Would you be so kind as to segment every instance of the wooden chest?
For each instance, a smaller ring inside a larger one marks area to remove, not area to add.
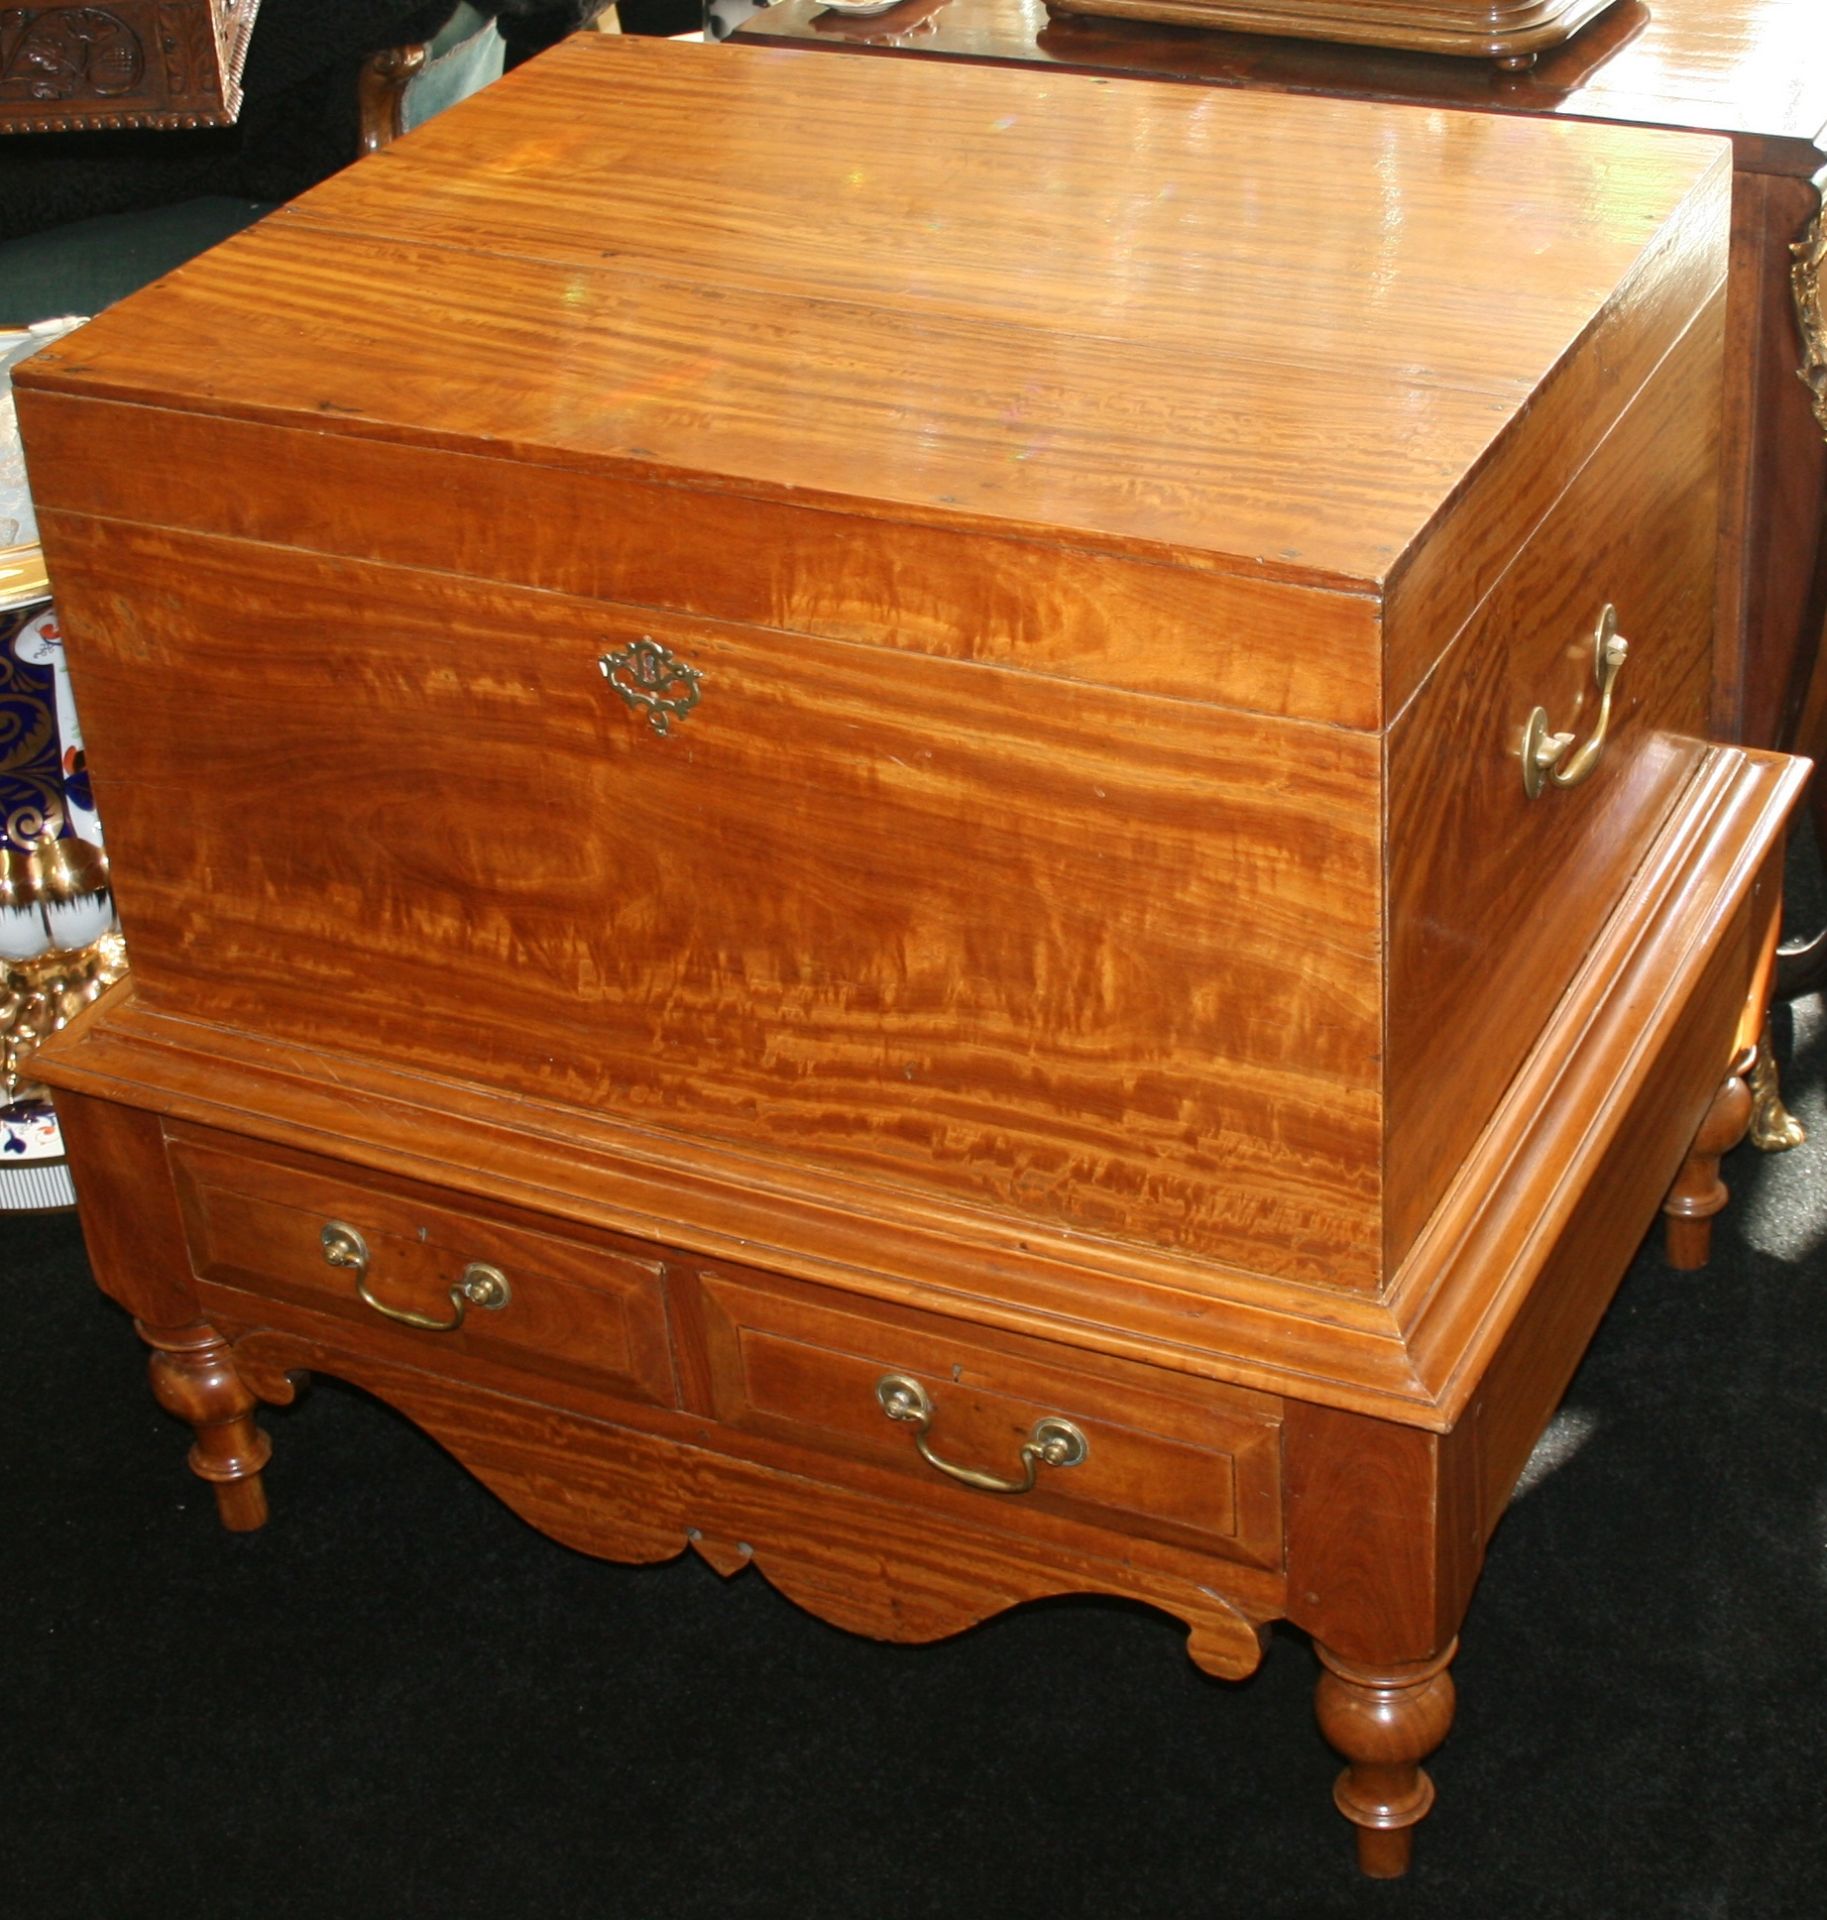
[[[117,0],[105,7],[54,0],[50,4],[0,8],[0,134],[19,132],[211,126],[232,124],[240,111],[242,73],[259,0]]]
[[[98,1276],[143,1322],[162,1401],[191,1420],[231,1525],[263,1519],[252,1403],[317,1365],[386,1393],[541,1526],[600,1553],[749,1562],[830,1619],[918,1640],[1047,1591],[1128,1592],[1180,1613],[1210,1671],[1247,1672],[1270,1619],[1307,1626],[1329,1662],[1321,1700],[1372,1871],[1396,1871],[1431,1790],[1414,1766],[1450,1719],[1450,1641],[1508,1489],[1733,1059],[1774,919],[1774,860],[1797,769],[1705,742],[1729,155],[1714,142],[1119,84],[600,39],[574,42],[34,359],[20,416],[115,869],[136,986],[49,1050]]]

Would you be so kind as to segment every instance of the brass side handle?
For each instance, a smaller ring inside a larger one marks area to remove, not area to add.
[[[1549,783],[1566,789],[1579,785],[1595,771],[1606,744],[1616,682],[1628,655],[1628,642],[1618,633],[1615,606],[1605,605],[1593,639],[1594,674],[1601,698],[1596,725],[1590,738],[1561,765],[1575,738],[1571,732],[1551,732],[1545,708],[1533,708],[1525,727],[1522,749],[1523,780],[1528,798],[1536,798]]]
[[[1024,1469],[1021,1479],[1007,1479],[946,1461],[935,1452],[928,1437],[935,1411],[925,1389],[911,1377],[889,1374],[876,1383],[876,1398],[888,1419],[914,1426],[917,1452],[936,1470],[977,1490],[1019,1496],[1035,1488],[1038,1467],[1067,1468],[1083,1463],[1089,1452],[1087,1437],[1073,1422],[1057,1416],[1045,1416],[1036,1422],[1018,1456]]]
[[[319,1237],[327,1264],[352,1273],[359,1299],[383,1317],[425,1332],[453,1332],[462,1326],[471,1305],[489,1311],[501,1311],[511,1300],[511,1286],[500,1268],[472,1261],[449,1291],[453,1310],[450,1318],[442,1319],[390,1306],[375,1296],[366,1284],[371,1255],[360,1230],[336,1220],[324,1224]]]

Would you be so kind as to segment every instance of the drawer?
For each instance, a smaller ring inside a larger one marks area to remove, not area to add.
[[[1055,1347],[894,1307],[854,1308],[819,1290],[756,1276],[707,1271],[698,1277],[712,1410],[726,1427],[893,1469],[959,1509],[1006,1519],[1015,1505],[1273,1567],[1281,1561],[1280,1402],[1271,1396],[1161,1374],[1135,1363]],[[1028,1473],[1024,1448],[1044,1448],[1051,1439],[1073,1464],[1035,1462],[1032,1487],[1016,1500],[961,1475],[1020,1485]]]
[[[677,1399],[665,1310],[662,1260],[534,1230],[373,1183],[324,1163],[260,1154],[187,1135],[171,1137],[168,1149],[193,1264],[208,1311],[210,1282],[299,1306],[346,1323],[345,1332],[322,1337],[410,1356],[411,1363],[435,1368],[455,1354],[646,1402],[671,1406]],[[326,1235],[343,1264],[332,1264]],[[436,1325],[409,1325],[404,1314]]]

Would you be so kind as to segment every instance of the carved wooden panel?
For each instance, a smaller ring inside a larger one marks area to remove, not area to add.
[[[107,6],[63,4],[0,8],[0,133],[223,125],[233,123],[241,107],[241,74],[259,0],[117,0]]]

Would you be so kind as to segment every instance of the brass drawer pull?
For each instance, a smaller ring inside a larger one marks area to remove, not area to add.
[[[909,1376],[885,1375],[875,1387],[878,1401],[888,1419],[914,1425],[917,1450],[930,1465],[948,1476],[974,1488],[988,1492],[1017,1495],[1033,1490],[1039,1465],[1065,1469],[1083,1463],[1089,1452],[1087,1437],[1075,1424],[1058,1416],[1046,1416],[1037,1421],[1019,1455],[1025,1469],[1021,1480],[1010,1480],[948,1462],[937,1455],[927,1437],[933,1418],[933,1405],[923,1387]]]
[[[1550,733],[1545,709],[1536,706],[1526,722],[1522,751],[1523,777],[1527,796],[1533,800],[1549,782],[1564,789],[1579,785],[1595,771],[1605,746],[1616,680],[1628,656],[1628,642],[1618,634],[1615,606],[1606,604],[1594,636],[1594,674],[1602,699],[1593,735],[1562,765],[1557,764],[1574,742],[1572,732]]]
[[[360,1231],[337,1220],[325,1223],[320,1236],[325,1258],[329,1265],[352,1272],[358,1295],[364,1303],[388,1319],[427,1332],[451,1332],[461,1327],[470,1306],[498,1312],[511,1300],[511,1289],[505,1274],[491,1265],[474,1261],[466,1266],[460,1279],[449,1290],[454,1313],[446,1320],[387,1305],[370,1291],[366,1282],[371,1254]]]

